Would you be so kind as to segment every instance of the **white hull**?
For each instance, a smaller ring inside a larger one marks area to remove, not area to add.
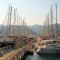
[[[41,45],[38,47],[37,52],[37,53],[41,54],[39,53],[60,53],[60,39],[59,41],[47,40],[43,40],[42,42],[41,40]]]
[[[37,53],[41,54],[39,53],[60,53],[60,48],[40,48],[42,49],[38,49],[37,52]]]

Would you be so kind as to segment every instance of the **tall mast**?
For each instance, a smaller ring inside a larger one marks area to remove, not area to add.
[[[53,20],[52,9],[52,4],[51,6],[51,38],[53,38]]]
[[[45,19],[44,21],[44,36],[46,36],[46,30],[45,27],[46,29],[45,24]]]
[[[9,3],[9,7],[8,16],[8,23],[7,21],[8,25],[8,36],[10,33],[10,5]]]
[[[13,27],[13,34],[15,37],[15,33],[14,30],[15,32],[14,26],[16,22],[16,9],[14,9],[14,16]]]
[[[58,34],[57,23],[57,4],[55,4],[56,6],[56,40],[58,36]]]
[[[20,16],[19,18],[19,36],[20,34]]]
[[[7,21],[8,25],[7,29],[8,28],[7,34],[10,35],[11,30],[9,29],[11,29],[11,25],[12,13],[12,5],[11,7],[9,3],[9,7],[8,16],[8,23]]]
[[[49,33],[49,12],[47,17],[48,27],[48,38],[50,34]]]
[[[7,35],[9,35],[9,16],[10,6],[9,4],[8,14],[7,25]]]
[[[11,32],[11,25],[12,13],[12,5],[10,8],[10,32]],[[10,34],[11,34],[11,33],[10,33]]]

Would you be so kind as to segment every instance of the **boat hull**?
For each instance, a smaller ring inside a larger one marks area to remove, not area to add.
[[[38,51],[36,52],[39,54],[60,54],[60,48],[43,48]]]

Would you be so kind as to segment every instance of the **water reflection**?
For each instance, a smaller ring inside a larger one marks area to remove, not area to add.
[[[33,56],[30,56],[30,55],[26,57],[26,60],[60,60],[60,55],[56,54],[58,55],[54,54],[50,55],[51,54],[43,55],[38,55],[35,51]]]

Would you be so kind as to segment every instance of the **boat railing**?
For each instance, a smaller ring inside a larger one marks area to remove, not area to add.
[[[12,54],[12,57],[9,58],[9,60],[21,60],[22,56],[24,55],[26,50],[27,50],[26,47],[28,45],[25,45],[25,46],[20,49],[20,48],[15,51],[15,54]]]
[[[7,46],[0,48],[0,57],[9,52],[12,50],[13,50],[12,45],[8,45],[10,46]]]

